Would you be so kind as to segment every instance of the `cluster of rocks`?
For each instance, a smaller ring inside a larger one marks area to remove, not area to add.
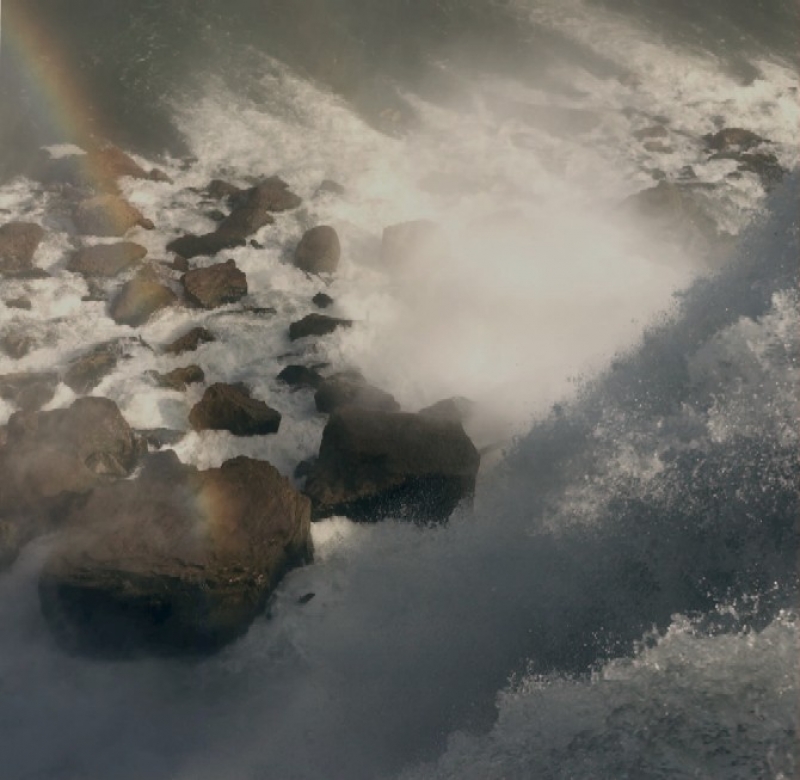
[[[392,395],[372,386],[355,370],[321,374],[318,367],[287,365],[275,379],[296,391],[313,392],[317,411],[328,416],[318,456],[304,464],[306,483],[303,493],[266,462],[239,456],[215,469],[200,470],[182,464],[168,447],[185,434],[178,430],[133,431],[111,399],[87,396],[128,357],[150,351],[177,357],[216,340],[214,333],[199,325],[156,349],[135,335],[97,344],[69,358],[61,371],[0,376],[0,398],[18,408],[0,433],[0,567],[11,563],[24,544],[44,532],[59,531],[41,572],[39,592],[42,610],[57,639],[70,649],[89,653],[194,652],[215,648],[244,632],[286,569],[312,560],[310,520],[341,513],[366,522],[392,517],[422,522],[445,521],[460,502],[472,496],[480,458],[458,419],[402,412]],[[112,242],[79,246],[66,260],[65,270],[86,278],[90,300],[106,300],[105,284],[128,275],[107,302],[107,314],[118,323],[138,328],[163,308],[178,305],[205,310],[238,304],[249,294],[248,279],[232,258],[192,267],[191,262],[243,244],[281,212],[297,208],[301,201],[280,178],[269,177],[244,190],[220,180],[212,181],[203,194],[220,202],[216,231],[203,235],[185,235],[167,244],[171,260],[148,261],[146,248],[125,236],[134,228],[153,229],[153,223],[121,196],[116,180],[123,176],[168,182],[164,173],[146,171],[121,151],[108,147],[91,153],[95,170],[91,179],[84,176],[86,160],[55,161],[42,172],[42,180],[66,182],[78,196],[70,215],[76,235],[120,239]],[[281,415],[240,382],[209,384],[187,416],[191,429],[225,431],[235,436],[274,436],[281,424]],[[0,227],[0,274],[8,278],[35,273],[34,256],[47,233],[37,224],[12,223]],[[296,268],[308,275],[335,275],[342,254],[336,229],[320,224],[303,233],[292,258]],[[315,311],[288,325],[289,342],[319,338],[354,323]],[[164,373],[150,371],[146,377],[155,385],[178,393],[207,380],[202,366],[193,362]],[[80,397],[68,408],[42,412],[62,382]],[[6,353],[22,356],[31,344],[4,344]],[[322,310],[335,302],[320,292],[311,303]]]

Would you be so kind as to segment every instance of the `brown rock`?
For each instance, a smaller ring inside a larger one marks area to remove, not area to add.
[[[200,256],[213,256],[222,251],[246,245],[245,239],[241,237],[215,232],[198,236],[189,234],[174,240],[167,244],[167,250],[174,253],[187,260]]]
[[[27,374],[19,373],[0,376],[0,398],[15,404],[21,411],[28,412],[37,411],[54,397],[59,380],[56,373],[33,373]]]
[[[129,654],[144,649],[159,652],[195,652],[212,650],[244,633],[285,571],[312,558],[309,503],[270,464],[242,457],[225,462],[220,468],[202,471],[180,464],[173,452],[150,456],[139,479],[96,489],[83,507],[75,511],[73,523],[88,530],[68,535],[46,562],[40,578],[39,593],[43,613],[59,640],[71,649]]]
[[[139,274],[133,279],[126,283],[111,304],[109,311],[110,315],[115,322],[137,327],[145,323],[153,314],[162,309],[174,305],[178,300],[176,294],[168,287],[159,282],[152,273],[145,272]]]
[[[242,384],[233,385],[217,383],[207,388],[201,400],[194,406],[189,415],[189,422],[195,430],[226,430],[238,436],[248,436],[272,434],[278,431],[282,415],[262,401],[252,398],[248,389]]]
[[[0,339],[0,349],[11,358],[16,359],[20,359],[29,353],[35,345],[34,339],[24,332],[17,330],[12,330],[5,333]]]
[[[163,348],[164,353],[177,355],[189,351],[195,351],[202,344],[216,341],[216,337],[204,327],[195,327],[190,330]]]
[[[203,370],[198,365],[190,365],[185,367],[177,368],[165,374],[157,372],[151,372],[151,375],[158,386],[164,388],[182,392],[186,390],[189,384],[204,382],[205,378]]]
[[[46,232],[38,225],[32,223],[18,222],[13,222],[0,226],[0,273],[17,273],[31,268],[34,255]]]
[[[136,179],[158,181],[171,183],[171,179],[162,171],[154,169],[148,172],[137,163],[127,154],[117,147],[110,144],[90,151],[88,155],[89,159],[88,164],[91,168],[93,176],[102,181],[113,182],[122,177],[128,177]]]
[[[703,136],[708,148],[717,151],[725,151],[735,147],[741,150],[746,150],[762,143],[766,140],[753,132],[742,128],[724,128],[716,133]]]
[[[122,236],[130,229],[137,225],[147,229],[153,229],[153,223],[145,218],[135,207],[119,196],[109,193],[93,197],[78,204],[74,214],[74,219],[78,232],[83,234],[101,236]]]
[[[215,200],[221,200],[238,194],[242,192],[241,188],[220,179],[215,179],[210,182],[205,191],[207,196]]]
[[[71,257],[67,265],[67,270],[89,276],[112,277],[139,264],[148,252],[143,246],[133,242],[121,242],[113,244],[102,244],[86,247],[80,250]]]
[[[236,302],[246,295],[248,291],[246,276],[242,271],[237,268],[235,262],[231,259],[224,263],[217,264],[204,268],[200,268],[189,271],[181,278],[186,294],[187,299],[194,304],[209,309]]]
[[[668,130],[662,125],[652,125],[633,132],[633,135],[637,140],[642,141],[650,139],[661,139],[666,138],[669,134]]]
[[[400,406],[391,394],[370,385],[359,375],[347,373],[335,375],[325,379],[320,385],[315,394],[315,402],[317,410],[323,413],[331,414],[345,408],[352,407],[367,410],[390,412],[396,412],[400,410]]]
[[[84,394],[89,392],[101,382],[103,378],[113,371],[120,359],[127,356],[132,348],[146,346],[140,339],[118,339],[113,341],[97,344],[85,353],[72,360],[63,376],[62,381],[78,394]]]
[[[306,231],[296,249],[294,257],[294,266],[308,273],[332,273],[337,270],[341,252],[339,238],[334,228],[323,224]]]
[[[325,427],[318,458],[307,480],[305,491],[312,501],[316,518],[342,513],[355,520],[371,521],[391,517],[425,522],[446,520],[460,502],[473,496],[480,456],[460,425],[452,421],[403,413],[390,413],[349,408],[333,414]]]
[[[7,308],[31,311],[32,307],[32,303],[29,298],[23,297],[11,299],[4,301]]]
[[[320,314],[313,313],[306,316],[299,321],[290,323],[289,336],[292,341],[309,336],[321,336],[329,334],[341,327],[351,327],[353,321],[349,320],[336,318]]]

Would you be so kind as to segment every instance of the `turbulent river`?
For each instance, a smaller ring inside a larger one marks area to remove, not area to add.
[[[484,454],[475,503],[436,528],[393,521],[359,525],[341,516],[314,524],[315,563],[289,573],[247,635],[210,658],[112,660],[70,656],[57,648],[38,609],[37,576],[52,538],[32,542],[0,579],[0,777],[9,780],[287,780],[623,778],[795,778],[799,769],[797,604],[800,344],[798,253],[800,81],[794,42],[798,14],[793,2],[672,4],[631,0],[257,2],[244,0],[128,4],[6,0],[1,7],[0,218],[40,222],[49,232],[36,259],[49,278],[0,280],[1,300],[28,297],[30,311],[0,306],[0,335],[21,327],[37,346],[19,360],[0,352],[0,373],[60,369],[85,346],[135,332],[108,319],[103,302],[86,302],[86,280],[63,267],[74,239],[53,208],[54,194],[21,174],[42,147],[68,155],[85,131],[106,135],[170,175],[172,184],[125,180],[124,195],[158,224],[134,238],[158,258],[175,234],[214,229],[197,192],[212,179],[278,174],[304,201],[230,256],[248,276],[252,304],[277,310],[273,318],[172,308],[136,331],[149,344],[164,343],[193,324],[208,324],[220,337],[201,351],[207,381],[245,382],[285,416],[278,435],[244,439],[220,432],[190,432],[173,446],[181,460],[206,469],[241,454],[270,461],[285,475],[318,450],[324,424],[308,394],[291,392],[274,378],[293,356],[285,323],[310,311],[310,298],[323,289],[355,326],[319,340],[312,361],[355,368],[412,412],[448,396],[466,396],[482,411],[468,431]],[[140,348],[92,392],[113,399],[133,428],[187,429],[187,412],[203,390],[180,394],[153,386],[144,372],[174,368],[176,359]],[[414,218],[438,222],[450,250],[437,261],[388,270],[379,261],[383,227]],[[625,206],[627,198],[661,181],[680,184],[716,232],[684,235]],[[709,154],[702,137],[728,126],[757,132],[786,174],[768,182],[729,156]],[[286,262],[305,228],[333,224],[343,244],[340,271],[324,283]],[[62,383],[48,408],[68,407],[75,395]],[[341,183],[345,194],[318,191],[323,179]],[[16,409],[0,399],[0,426]]]

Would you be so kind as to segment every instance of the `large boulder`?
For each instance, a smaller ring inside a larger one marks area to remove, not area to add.
[[[319,386],[315,394],[315,403],[317,410],[323,413],[330,414],[348,407],[356,407],[360,409],[389,412],[395,412],[400,411],[400,406],[392,395],[367,383],[361,375],[353,372],[344,372],[324,379]]]
[[[0,226],[0,273],[9,274],[19,273],[28,270],[32,267],[33,256],[45,235],[43,228],[36,224],[23,222],[12,222]]]
[[[134,242],[120,242],[112,244],[100,244],[82,248],[71,257],[67,265],[67,270],[89,276],[112,277],[140,264],[147,253],[146,248]]]
[[[224,263],[217,264],[204,268],[200,268],[189,271],[181,278],[188,300],[195,305],[209,309],[236,302],[246,295],[248,291],[246,275],[236,267],[235,261],[231,259]]]
[[[80,202],[77,206],[74,213],[74,219],[77,230],[80,234],[108,237],[114,237],[123,236],[127,231],[136,226],[140,226],[149,230],[154,228],[153,223],[144,217],[141,212],[121,197],[110,193],[105,193]]]
[[[332,273],[337,270],[341,253],[340,241],[334,228],[326,225],[319,225],[305,232],[296,248],[294,256],[294,266],[308,273]]]
[[[167,354],[178,355],[187,352],[197,350],[202,344],[216,342],[216,337],[207,328],[200,326],[191,329],[163,347],[163,352]]]
[[[303,338],[311,336],[322,336],[332,333],[341,327],[348,327],[352,326],[352,321],[320,314],[312,313],[297,321],[290,324],[289,333],[290,340],[294,341]]]
[[[170,288],[160,282],[152,272],[145,271],[139,274],[125,284],[111,303],[109,313],[112,319],[119,324],[123,324],[135,327],[142,325],[155,313],[178,302],[178,297]]]
[[[165,653],[194,653],[213,650],[244,633],[263,607],[270,592],[288,569],[312,558],[309,503],[270,464],[242,457],[225,462],[220,468],[202,471],[180,464],[173,452],[150,455],[139,478],[96,489],[83,506],[72,513],[74,528],[52,552],[40,575],[39,592],[42,612],[59,640],[71,650],[127,655],[143,650]]]
[[[347,408],[331,416],[324,430],[319,455],[308,477],[305,492],[311,498],[316,518],[341,514],[360,521],[375,521],[388,517],[408,519],[420,522],[436,522],[446,520],[459,503],[473,495],[481,457],[459,423],[412,414],[371,411]]]
[[[272,434],[278,431],[282,415],[262,401],[252,398],[249,389],[241,383],[232,385],[217,382],[206,389],[202,398],[192,409],[189,415],[189,422],[195,430],[226,430],[238,436],[250,436]]]
[[[66,511],[75,501],[101,482],[130,475],[139,453],[136,437],[112,400],[101,398],[81,398],[67,409],[30,413],[17,412],[9,419],[0,453],[0,521],[6,524],[6,533],[21,542],[64,521]]]

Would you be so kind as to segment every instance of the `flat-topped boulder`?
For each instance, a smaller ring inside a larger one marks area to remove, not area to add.
[[[35,223],[21,222],[11,222],[0,226],[0,274],[15,274],[31,269],[34,255],[45,235],[44,229]]]
[[[161,282],[156,275],[149,270],[145,270],[126,283],[112,301],[109,307],[109,314],[116,323],[137,327],[147,322],[153,314],[165,308],[175,305],[178,301],[178,297],[173,290]]]
[[[341,254],[341,249],[338,235],[333,227],[326,225],[319,225],[305,232],[296,248],[294,255],[294,266],[308,273],[332,273],[337,270]]]
[[[216,383],[206,389],[202,398],[192,409],[189,415],[189,421],[194,430],[225,430],[237,436],[251,436],[272,434],[278,431],[282,415],[262,401],[252,397],[249,389],[241,383],[234,384]]]
[[[199,326],[191,329],[163,347],[162,351],[167,354],[171,354],[176,355],[191,351],[196,351],[202,344],[211,343],[217,340],[214,334],[204,327]]]
[[[111,244],[100,244],[82,248],[72,255],[67,265],[67,270],[87,276],[112,277],[139,265],[147,253],[146,248],[135,242],[120,242]]]
[[[353,372],[343,372],[324,379],[320,384],[314,396],[317,410],[323,413],[330,414],[345,408],[352,407],[367,410],[390,412],[400,411],[400,406],[391,394],[369,384],[360,374]]]
[[[231,259],[224,263],[220,263],[204,268],[193,269],[185,274],[182,279],[187,299],[192,303],[203,308],[209,309],[236,302],[246,295],[248,291],[246,275],[236,267],[235,261]]]
[[[39,593],[42,612],[61,645],[73,651],[127,656],[144,651],[160,653],[194,653],[212,651],[243,634],[265,605],[267,598],[287,570],[312,559],[309,501],[268,463],[240,456],[219,467],[203,471],[181,464],[171,451],[148,456],[139,478],[95,489],[84,505],[75,509],[70,520],[74,528],[52,551],[40,574]]]
[[[0,375],[0,398],[14,404],[19,410],[27,412],[36,411],[53,399],[59,381],[58,374],[50,372],[40,373],[21,373]]]
[[[350,320],[333,317],[316,313],[312,313],[304,317],[300,320],[290,324],[289,332],[289,336],[292,341],[311,336],[317,337],[327,335],[341,328],[351,327],[353,323]]]
[[[332,415],[324,430],[318,458],[312,467],[304,490],[311,499],[316,518],[342,514],[359,521],[373,521],[389,517],[424,522],[445,521],[461,501],[472,499],[480,456],[460,424],[454,421],[398,412],[394,413],[347,408]]]
[[[139,226],[149,230],[154,228],[153,223],[144,217],[141,212],[121,197],[107,192],[82,201],[77,206],[73,216],[76,228],[81,234],[105,237],[115,237],[122,236],[135,226]]]

